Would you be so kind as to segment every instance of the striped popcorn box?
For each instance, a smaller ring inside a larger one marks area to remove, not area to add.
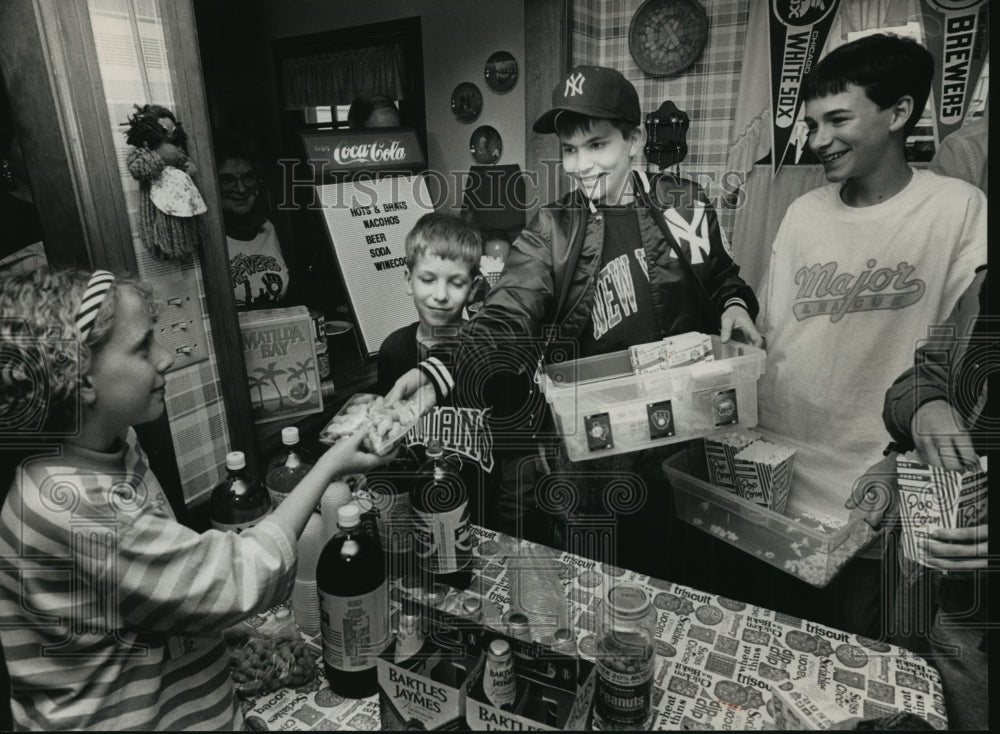
[[[970,527],[985,523],[988,516],[988,478],[986,457],[981,458],[979,469],[962,473],[929,466],[921,462],[916,454],[912,452],[897,457],[897,472],[900,502],[900,514],[903,528],[902,539],[904,554],[912,561],[926,565],[926,558],[920,544],[934,529]]]
[[[762,438],[761,434],[749,429],[741,429],[704,438],[706,461],[710,484],[736,492],[734,457],[740,450]]]
[[[795,450],[789,447],[774,443],[761,439],[750,444],[736,453],[733,458],[736,492],[739,496],[759,504],[779,513],[783,512],[787,502],[792,473],[792,466]]]

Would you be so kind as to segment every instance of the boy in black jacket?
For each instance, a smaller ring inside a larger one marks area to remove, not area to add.
[[[535,504],[563,521],[555,525],[564,531],[583,518],[606,518],[615,531],[614,549],[599,538],[569,537],[564,533],[541,539],[660,577],[666,574],[666,524],[673,519],[660,466],[663,456],[654,450],[571,465],[556,435],[537,461],[532,460],[547,410],[538,400],[523,400],[531,376],[553,346],[574,352],[571,357],[598,355],[688,331],[717,332],[727,342],[735,328],[754,344],[761,342],[753,321],[759,307],[752,291],[740,277],[716,215],[703,191],[691,182],[663,178],[655,186],[645,174],[633,170],[633,160],[641,148],[641,112],[636,88],[619,72],[605,67],[579,66],[572,69],[552,93],[553,108],[534,123],[534,131],[559,135],[563,169],[575,183],[575,190],[540,211],[514,242],[503,274],[474,318],[462,328],[456,345],[438,351],[398,381],[389,397],[409,396],[419,391],[426,404],[433,404],[455,389],[459,402],[485,403],[488,395],[520,396],[495,412],[493,431],[498,449],[508,452],[499,512],[509,523],[508,531],[531,536],[532,530],[520,521],[538,519]],[[553,461],[563,482],[540,479]],[[505,384],[518,371],[522,380],[516,388]],[[625,479],[624,495],[610,480]]]

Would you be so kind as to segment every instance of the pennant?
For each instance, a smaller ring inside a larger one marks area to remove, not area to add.
[[[771,7],[769,32],[771,64],[772,165],[775,175],[787,155],[802,102],[800,93],[803,81],[818,60],[827,39],[840,0],[770,0]]]
[[[948,134],[961,126],[967,112],[989,48],[987,0],[921,0],[922,20],[926,46],[934,57],[935,66],[932,93],[936,115],[936,131],[938,144]]]

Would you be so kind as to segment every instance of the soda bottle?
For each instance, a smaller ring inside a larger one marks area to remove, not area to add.
[[[210,499],[210,520],[212,528],[224,531],[231,530],[238,533],[255,525],[272,510],[270,497],[262,484],[246,470],[246,462],[244,453],[240,451],[228,452],[226,459],[227,477],[213,489]]]
[[[610,588],[599,612],[595,656],[597,664],[597,672],[593,724],[595,731],[650,730],[655,714],[652,705],[652,691],[655,661],[656,613],[645,590],[633,584],[618,584]]]
[[[321,610],[321,626],[324,666],[331,689],[339,695],[350,698],[363,698],[374,694],[377,689],[376,657],[387,647],[390,640],[388,600],[388,585],[385,574],[384,556],[377,539],[361,531],[359,507],[352,503],[338,508],[339,532],[325,545],[317,565],[317,581]]]
[[[508,711],[513,710],[515,701],[517,697],[516,678],[512,653],[509,643],[500,637],[491,642],[488,649],[486,663],[482,680],[483,691],[488,701],[498,708]]]
[[[413,549],[414,521],[410,496],[419,465],[412,455],[405,453],[398,458],[367,474],[366,490],[371,500],[375,514],[377,533],[387,560],[387,574],[391,580],[417,572]]]
[[[272,506],[277,507],[314,465],[312,458],[299,444],[299,432],[297,427],[289,426],[281,430],[282,445],[270,461],[265,476],[265,485],[271,498]]]
[[[415,524],[415,547],[417,563],[422,573],[428,576],[428,583],[441,582],[459,589],[467,589],[471,582],[471,533],[467,491],[454,459],[445,458],[440,440],[431,440],[426,449],[426,460],[415,480],[411,495],[411,501]]]

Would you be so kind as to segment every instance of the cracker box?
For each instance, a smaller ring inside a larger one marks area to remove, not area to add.
[[[789,447],[763,440],[759,440],[751,443],[734,455],[733,463],[736,492],[739,496],[764,506],[778,513],[783,512],[787,502],[792,474],[792,462],[795,450]]]
[[[260,423],[302,416],[323,411],[323,404],[315,349],[314,324],[307,309],[302,306],[282,309],[270,309],[240,313],[239,317],[248,377],[248,387],[252,402],[255,421]]]
[[[552,730],[581,731],[588,728],[596,682],[596,668],[592,662],[563,655],[540,643],[510,637],[489,631],[480,640],[481,657],[468,682],[466,702],[466,724],[469,730]],[[484,693],[483,680],[489,643],[498,638],[506,639],[512,649],[516,686],[516,697],[510,709],[495,706]]]
[[[705,437],[704,442],[706,459],[710,482],[716,486],[736,492],[735,470],[734,457],[741,449],[763,438],[758,432],[748,429],[741,429],[715,436]]]
[[[911,560],[926,565],[924,554],[919,548],[920,539],[926,538],[935,528],[956,528],[977,526],[986,522],[988,514],[988,479],[986,458],[982,457],[979,470],[961,473],[928,466],[920,462],[913,452],[896,457],[904,554]]]
[[[843,719],[843,714],[834,701],[830,701],[830,694],[820,690],[816,684],[805,679],[801,679],[772,685],[771,690],[772,697],[767,709],[774,719],[777,730],[801,731],[806,730],[830,730]]]

